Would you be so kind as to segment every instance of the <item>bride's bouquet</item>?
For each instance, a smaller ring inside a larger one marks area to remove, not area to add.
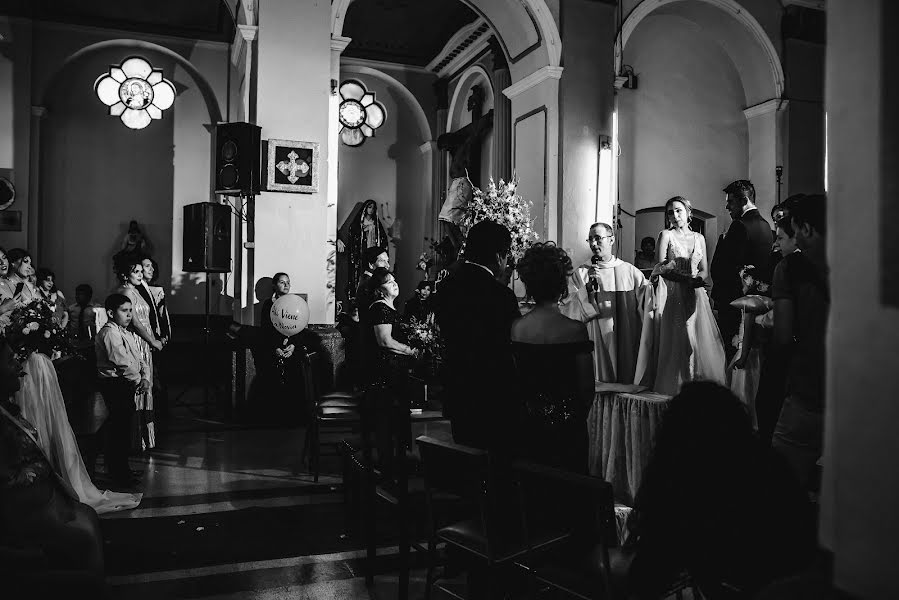
[[[49,304],[41,299],[37,299],[25,305],[16,308],[10,313],[8,323],[4,322],[3,333],[9,342],[18,361],[23,362],[34,352],[39,352],[51,358],[59,356],[67,350],[67,340],[64,331],[54,319],[54,314]]]

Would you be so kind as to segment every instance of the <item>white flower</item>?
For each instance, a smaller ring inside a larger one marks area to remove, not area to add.
[[[51,335],[50,331],[45,331],[44,333],[44,337],[49,339]]]
[[[24,327],[22,331],[24,335],[26,335],[30,334],[30,328],[26,327],[25,329]]]
[[[28,329],[33,330],[35,330],[39,329],[39,324],[36,322],[31,322],[27,324]]]

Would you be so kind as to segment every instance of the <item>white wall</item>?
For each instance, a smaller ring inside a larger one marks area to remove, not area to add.
[[[308,294],[311,323],[333,322],[333,315],[327,315],[327,256],[332,247],[327,244],[327,167],[330,78],[330,4],[326,2],[297,2],[290,0],[264,0],[259,3],[259,19],[257,95],[257,122],[262,128],[262,138],[315,142],[320,143],[319,192],[310,194],[265,192],[256,198],[255,233],[255,253],[251,289],[259,279],[280,271],[289,272],[292,282],[292,292]]]
[[[354,78],[363,82],[385,106],[387,119],[372,138],[368,138],[363,145],[355,148],[340,144],[338,151],[339,156],[337,222],[341,229],[356,204],[371,198],[379,204],[379,216],[386,229],[388,225],[384,217],[388,214],[402,224],[397,230],[401,237],[391,239],[389,247],[392,268],[395,272],[400,289],[400,300],[407,299],[424,274],[415,270],[417,259],[425,249],[426,221],[430,190],[425,190],[425,181],[430,172],[430,158],[418,149],[425,142],[413,108],[395,87],[377,78],[356,73],[341,73],[341,79]],[[338,299],[344,299],[347,275],[347,252],[338,258]]]
[[[887,111],[895,111],[895,100],[883,94],[886,80],[895,81],[899,73],[895,50],[882,49],[883,35],[890,35],[899,22],[895,8],[887,21],[881,14],[882,0],[861,3],[849,0],[828,1],[826,100],[828,115],[829,254],[832,305],[829,319],[825,459],[821,528],[823,544],[834,552],[834,584],[855,598],[898,598],[899,590],[895,559],[899,554],[899,482],[897,476],[899,406],[893,374],[899,369],[899,309],[881,303],[881,284],[886,271],[895,273],[895,254],[881,254],[895,230],[896,198],[895,176],[897,165],[895,115],[886,123]]]
[[[719,230],[723,232],[731,221],[724,208],[723,187],[735,179],[748,178],[748,132],[744,113],[745,97],[739,75],[728,55],[693,23],[674,15],[654,15],[643,20],[634,31],[625,50],[628,64],[633,65],[639,77],[639,89],[619,91],[620,197],[622,208],[634,214],[639,209],[663,205],[668,198],[679,194],[690,200],[694,207],[717,216]],[[630,252],[640,240],[620,239],[618,249]],[[713,252],[716,238],[707,231],[709,255]]]
[[[13,127],[13,63],[4,56],[0,56],[0,168],[13,168],[13,146],[14,142]],[[14,210],[19,208],[15,205]]]

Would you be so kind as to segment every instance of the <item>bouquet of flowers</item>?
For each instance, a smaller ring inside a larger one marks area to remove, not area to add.
[[[461,225],[462,232],[466,235],[472,226],[481,221],[490,220],[505,226],[511,233],[512,241],[511,252],[516,262],[520,260],[527,248],[539,239],[532,227],[533,221],[530,216],[531,203],[515,193],[518,181],[517,177],[513,176],[512,181],[506,182],[500,178],[498,186],[491,177],[486,192],[473,186],[472,198],[467,207]]]
[[[8,340],[18,361],[24,362],[32,352],[39,352],[44,354],[52,359],[60,355],[67,350],[67,340],[64,331],[54,319],[53,312],[49,304],[39,298],[28,304],[15,308],[9,316],[9,322],[5,327],[4,333]]]
[[[425,237],[425,242],[428,243],[428,249],[422,252],[416,264],[416,270],[423,271],[425,274],[427,280],[430,269],[435,265],[435,257],[437,253],[439,245],[438,240],[432,240],[428,237]]]
[[[442,357],[443,349],[443,342],[437,325],[432,317],[425,320],[420,320],[412,316],[408,321],[404,323],[403,328],[409,346],[420,351],[423,357],[426,356],[438,360]]]

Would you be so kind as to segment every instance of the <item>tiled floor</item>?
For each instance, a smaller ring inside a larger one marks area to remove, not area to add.
[[[294,598],[324,600],[351,598],[395,598],[397,594],[397,547],[388,545],[378,549],[378,575],[374,588],[367,590],[363,573],[365,551],[361,540],[345,537],[342,524],[342,497],[336,459],[324,459],[321,477],[316,484],[300,460],[305,429],[260,427],[233,430],[213,420],[186,415],[171,423],[172,434],[161,428],[156,450],[131,460],[133,469],[143,469],[143,503],[134,510],[103,515],[108,581],[115,597],[129,600],[171,598],[239,598],[256,599]],[[411,576],[410,598],[423,596],[424,570],[415,570]],[[447,435],[447,422],[418,425],[415,434]]]

